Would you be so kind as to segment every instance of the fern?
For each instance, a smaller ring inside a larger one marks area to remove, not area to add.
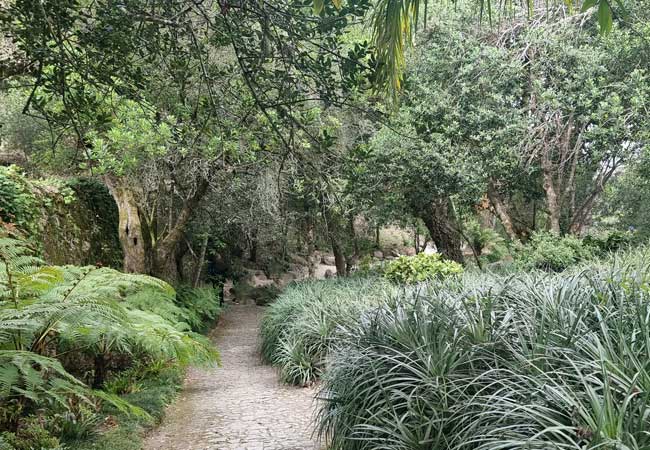
[[[92,403],[90,399],[90,391],[79,381],[67,372],[57,360],[26,351],[8,350],[0,350],[0,398],[4,399],[21,398],[26,398],[35,402],[46,399],[50,402],[57,403],[66,408],[68,404],[67,399],[72,395],[85,402]]]
[[[189,311],[174,304],[175,291],[168,283],[149,276],[123,273],[105,268],[66,266],[61,267],[49,266],[33,255],[33,249],[23,240],[8,236],[0,236],[0,350],[0,403],[15,400],[26,403],[58,405],[67,409],[72,404],[86,403],[94,405],[99,400],[107,401],[124,412],[140,415],[145,413],[116,396],[103,391],[91,389],[68,372],[56,358],[57,353],[83,353],[94,357],[96,362],[95,372],[102,368],[100,382],[106,368],[96,366],[116,354],[129,355],[134,359],[173,361],[179,364],[212,364],[218,361],[218,354],[206,338],[187,332],[190,328],[185,321],[189,316]]]

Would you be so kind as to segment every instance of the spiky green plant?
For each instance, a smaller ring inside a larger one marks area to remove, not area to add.
[[[335,450],[473,449],[647,449],[650,445],[650,275],[647,250],[584,265],[559,274],[536,272],[508,276],[467,274],[461,279],[437,283],[419,292],[406,290],[397,298],[363,315],[363,319],[334,335],[321,393],[320,432]]]
[[[353,325],[366,310],[391,294],[397,288],[379,279],[364,279],[333,280],[309,282],[292,285],[270,306],[262,322],[261,331],[261,353],[265,360],[279,367],[281,376],[287,382],[295,384],[307,384],[318,378],[324,369],[326,357],[331,347],[333,337],[340,329]]]

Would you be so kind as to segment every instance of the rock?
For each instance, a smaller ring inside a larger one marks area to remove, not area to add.
[[[247,284],[254,288],[262,287],[271,285],[275,282],[268,278],[264,271],[258,270],[249,269],[245,278],[244,279],[246,284]]]
[[[413,248],[407,248],[404,253],[408,256],[415,256],[416,254],[416,250]]]
[[[373,257],[380,260],[384,258],[384,255],[382,251],[377,250],[373,252]]]
[[[21,166],[27,163],[27,157],[25,153],[21,151],[14,151],[6,150],[0,147],[0,165],[11,165],[13,164]]]
[[[302,266],[308,266],[309,262],[304,258],[298,255],[290,255],[289,260],[293,263]]]
[[[232,279],[226,279],[224,283],[223,290],[223,294],[224,300],[231,300],[234,296],[234,284]]]
[[[325,278],[327,278],[328,279],[333,277],[334,275],[332,271],[328,269],[328,270],[325,271]]]
[[[282,274],[282,275],[276,282],[279,287],[283,289],[284,288],[290,283],[299,279],[295,273],[291,272],[289,272]]]
[[[284,288],[289,284],[294,281],[303,280],[309,276],[309,272],[307,267],[300,266],[294,265],[290,270],[284,273],[278,278],[274,282],[279,286],[277,287]]]
[[[333,265],[324,265],[322,264],[315,267],[314,276],[314,278],[319,279],[321,279],[328,278],[327,274],[329,271],[331,275],[332,275],[336,273],[336,267]]]
[[[424,248],[424,253],[428,255],[437,253],[437,251],[435,247],[432,243],[427,243],[427,245],[425,249]]]
[[[335,265],[335,257],[332,255],[323,255],[321,259],[321,263],[327,265]]]

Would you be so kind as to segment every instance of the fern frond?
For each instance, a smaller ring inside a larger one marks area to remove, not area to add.
[[[85,385],[68,373],[57,360],[30,352],[13,350],[0,350],[0,400],[5,400],[17,397],[25,397],[36,402],[45,399],[58,403],[62,406],[67,407],[66,399],[72,394],[81,400],[90,403],[89,392]]]
[[[207,338],[193,333],[186,333],[178,330],[170,323],[161,319],[158,315],[138,310],[130,310],[128,314],[128,319],[134,331],[132,338],[134,348],[157,359],[172,359],[183,365],[193,364],[198,365],[212,365],[219,362],[219,354]]]

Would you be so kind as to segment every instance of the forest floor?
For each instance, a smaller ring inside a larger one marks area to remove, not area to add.
[[[258,351],[259,326],[264,308],[253,305],[229,305],[211,336],[221,354],[221,367],[206,369],[190,368],[184,387],[177,401],[168,408],[163,423],[148,436],[145,443],[145,450],[316,450],[321,447],[312,436],[312,422],[314,415],[314,389],[288,386],[280,382],[274,369],[262,363]]]

